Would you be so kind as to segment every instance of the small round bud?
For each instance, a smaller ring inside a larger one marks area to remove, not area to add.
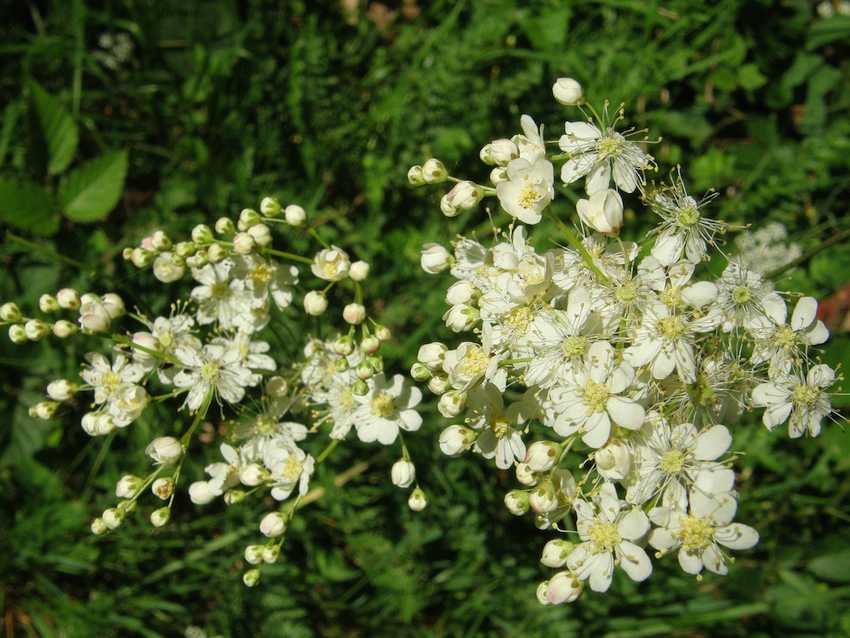
[[[91,436],[103,436],[114,431],[116,427],[112,418],[107,414],[91,412],[84,415],[81,420],[81,425],[85,432]]]
[[[509,181],[509,177],[507,172],[507,168],[499,166],[491,170],[489,177],[490,180],[493,185],[497,185],[503,182]]]
[[[212,242],[214,239],[213,233],[209,226],[205,224],[198,224],[191,230],[191,238],[194,243],[199,244],[206,244]]]
[[[169,465],[177,461],[183,455],[183,447],[179,440],[173,437],[166,436],[156,438],[146,447],[145,452],[156,464],[165,465]]]
[[[39,309],[44,313],[51,313],[59,311],[60,307],[57,300],[53,295],[47,294],[42,294],[39,299]]]
[[[518,482],[526,486],[532,486],[537,484],[538,480],[534,472],[527,463],[521,462],[523,463],[517,463],[515,467],[515,471]]]
[[[102,512],[101,519],[109,530],[117,529],[120,526],[124,516],[123,512],[117,508],[108,508]]]
[[[188,492],[191,502],[197,505],[204,505],[213,501],[216,496],[220,494],[220,490],[214,489],[209,481],[197,481],[190,484]]]
[[[560,453],[560,447],[557,443],[549,441],[538,441],[531,444],[528,448],[524,462],[526,463],[533,472],[545,472],[554,467]]]
[[[352,386],[352,393],[357,396],[365,396],[369,390],[368,385],[365,381],[358,379]]]
[[[182,278],[185,272],[185,260],[174,253],[170,252],[162,252],[155,260],[153,266],[153,275],[160,281],[164,283],[171,283]]]
[[[239,473],[239,479],[242,484],[249,487],[254,487],[261,484],[266,477],[267,473],[263,467],[256,463],[250,463],[241,467]]]
[[[52,419],[58,409],[59,403],[55,401],[42,401],[29,408],[29,416],[43,420],[48,420]]]
[[[380,341],[384,342],[389,340],[393,337],[390,329],[383,325],[375,325],[374,330],[375,335]]]
[[[446,293],[446,300],[448,304],[452,305],[469,304],[473,299],[477,290],[473,284],[466,280],[460,280],[449,287]]]
[[[220,217],[215,223],[214,227],[217,234],[227,236],[231,236],[236,232],[236,228],[233,221],[227,217]]]
[[[252,236],[246,232],[239,232],[234,236],[233,243],[233,250],[238,254],[249,254],[254,250],[255,242]]]
[[[220,244],[211,244],[207,250],[207,256],[208,260],[212,263],[217,263],[221,261],[226,257],[228,253],[226,248]]]
[[[267,217],[275,217],[280,214],[282,208],[280,203],[275,197],[264,197],[260,204],[260,212]]]
[[[65,320],[60,320],[53,324],[52,330],[54,335],[59,338],[66,338],[71,336],[78,331],[77,325]]]
[[[146,268],[152,263],[154,256],[151,252],[139,247],[137,247],[132,250],[130,260],[134,266],[141,269]]]
[[[153,483],[151,487],[151,492],[156,496],[162,500],[166,500],[171,497],[174,491],[174,481],[170,478],[157,478]]]
[[[233,505],[241,503],[246,498],[247,494],[245,491],[241,490],[232,489],[227,491],[224,495],[224,500],[226,505]]]
[[[430,158],[422,165],[422,175],[425,182],[431,184],[441,183],[447,179],[448,173],[445,167],[441,161],[435,158]]]
[[[245,586],[249,587],[253,587],[257,585],[260,581],[261,573],[259,569],[252,569],[244,573],[242,580]]]
[[[361,342],[361,349],[368,354],[372,354],[376,352],[380,349],[381,342],[375,335],[371,335],[364,338]]]
[[[171,509],[166,506],[153,511],[150,516],[150,521],[153,526],[158,528],[167,524],[170,519]]]
[[[461,391],[451,390],[442,395],[438,402],[438,410],[442,416],[449,418],[453,418],[457,416],[464,410],[466,403],[466,393]]]
[[[245,548],[244,557],[246,562],[252,565],[256,565],[263,562],[263,554],[264,546],[260,545],[249,545]]]
[[[550,604],[547,597],[548,587],[549,581],[542,581],[538,586],[536,590],[536,596],[539,603],[543,605],[547,605]]]
[[[47,395],[52,399],[56,401],[67,401],[74,397],[74,396],[77,391],[77,385],[68,380],[61,379],[50,382],[47,387]]]
[[[576,544],[563,539],[554,539],[547,542],[542,552],[541,563],[548,567],[557,569],[565,565],[568,556],[574,548]]]
[[[21,321],[22,317],[22,314],[18,305],[13,302],[8,302],[1,305],[0,308],[0,318],[2,321],[11,323]]]
[[[313,316],[317,316],[322,314],[326,311],[328,304],[326,296],[321,291],[309,291],[304,298],[304,308],[306,313]]]
[[[582,586],[581,582],[575,575],[568,571],[562,571],[554,575],[549,581],[546,593],[546,598],[550,604],[556,604],[569,603],[574,601],[578,598],[582,591]]]
[[[266,394],[274,398],[281,398],[287,396],[289,387],[287,380],[280,376],[276,376],[269,378],[266,384]]]
[[[143,479],[134,475],[128,475],[121,476],[121,478],[116,485],[115,493],[118,498],[125,499],[131,499],[136,495],[143,485],[144,483]]]
[[[371,378],[375,373],[370,365],[369,366],[366,362],[362,362],[357,365],[356,372],[358,379],[365,381]]]
[[[68,310],[77,310],[80,306],[80,299],[79,294],[76,290],[69,288],[63,288],[58,291],[56,295],[57,302],[61,308]]]
[[[192,255],[197,251],[198,247],[194,242],[188,241],[183,241],[176,244],[174,248],[174,252],[179,256],[184,258],[184,259]]]
[[[349,269],[349,277],[355,281],[362,281],[367,278],[370,270],[370,266],[366,261],[359,260],[352,263]]]
[[[505,495],[504,502],[507,509],[513,514],[517,516],[524,515],[529,509],[529,502],[528,495],[526,492],[519,490],[512,490]]]
[[[102,303],[110,319],[113,320],[121,317],[126,314],[126,309],[123,301],[121,297],[115,293],[108,293],[102,296]]]
[[[360,324],[366,317],[366,311],[363,305],[356,303],[350,303],[345,306],[343,310],[343,317],[346,322],[355,325]]]
[[[424,245],[421,252],[420,263],[422,269],[429,274],[436,274],[443,271],[450,265],[451,257],[447,249],[441,245],[434,243],[429,243]]]
[[[422,345],[419,349],[417,355],[418,362],[426,366],[431,370],[437,370],[442,368],[444,357],[447,350],[447,346],[440,342],[433,342]]]
[[[552,88],[552,93],[558,103],[567,106],[572,106],[577,104],[582,101],[583,93],[580,83],[572,78],[561,77],[557,79]]]
[[[286,531],[286,523],[283,515],[279,512],[272,512],[265,515],[261,521],[259,528],[261,533],[267,537],[272,538],[281,536]]]
[[[160,252],[170,250],[172,243],[168,236],[161,230],[156,230],[151,236],[151,243],[153,250]]]
[[[272,236],[269,227],[265,224],[260,223],[252,226],[247,231],[254,241],[257,246],[264,247],[272,243]]]
[[[284,219],[289,225],[297,227],[303,225],[306,220],[306,212],[300,205],[290,204],[284,209]]]
[[[408,504],[411,510],[418,512],[423,510],[427,506],[428,502],[425,492],[420,488],[416,487],[412,492],[408,500]]]
[[[106,534],[109,530],[102,518],[95,518],[91,524],[91,529],[92,533],[99,536]]]
[[[262,554],[262,558],[264,563],[271,564],[275,563],[279,559],[280,553],[280,548],[277,546],[264,546]]]
[[[441,210],[446,217],[455,217],[463,211],[471,209],[478,205],[483,196],[483,192],[478,185],[470,181],[464,181],[456,184],[441,200]]]
[[[555,510],[558,506],[558,500],[556,491],[551,481],[546,480],[537,485],[529,494],[529,503],[531,508],[538,514],[546,514]]]
[[[623,203],[621,197],[617,191],[612,189],[605,189],[594,193],[587,199],[579,199],[575,207],[583,223],[602,234],[617,234],[623,224]]]
[[[505,166],[511,161],[519,157],[519,150],[516,144],[510,139],[498,139],[484,146],[480,152],[480,157],[483,162],[489,165],[497,165],[501,167]]]
[[[402,489],[409,487],[413,482],[415,478],[415,467],[413,463],[407,460],[402,459],[395,462],[391,469],[391,479],[394,485]]]
[[[24,326],[20,324],[14,324],[9,327],[8,334],[9,338],[13,343],[19,345],[28,342],[29,340]]]
[[[413,165],[408,171],[407,176],[409,183],[413,186],[420,186],[426,183],[423,172],[422,166],[418,165]]]
[[[443,375],[435,375],[429,380],[428,385],[429,391],[436,395],[441,395],[447,391],[450,388],[447,376]]]
[[[458,456],[468,449],[474,442],[476,438],[475,432],[469,428],[459,425],[451,425],[442,431],[439,438],[439,445],[442,452],[448,456]]]
[[[421,383],[430,380],[432,376],[431,371],[424,364],[417,362],[412,365],[410,372],[412,378],[416,381]]]
[[[443,316],[446,327],[455,332],[464,332],[473,328],[480,318],[480,313],[478,309],[466,304],[459,304],[451,307]]]
[[[47,336],[50,332],[50,326],[43,321],[36,319],[32,319],[27,321],[24,327],[27,338],[32,341],[37,341]]]

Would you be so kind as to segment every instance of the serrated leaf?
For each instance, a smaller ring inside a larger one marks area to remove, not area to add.
[[[60,202],[64,215],[75,222],[90,222],[104,219],[118,202],[123,191],[128,161],[127,150],[110,152],[87,162],[70,173],[61,185],[59,193]]]
[[[0,178],[0,221],[14,227],[40,235],[48,236],[54,234],[58,230],[59,222],[59,216],[51,195],[39,185],[29,180],[12,178]]]
[[[47,147],[49,158],[47,170],[49,174],[54,175],[62,173],[68,166],[74,157],[78,142],[78,129],[72,117],[64,108],[57,98],[49,94],[34,81],[31,85],[31,93],[40,128]]]

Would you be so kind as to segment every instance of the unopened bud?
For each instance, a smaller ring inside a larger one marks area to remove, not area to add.
[[[280,214],[281,210],[282,210],[280,202],[274,197],[264,197],[260,204],[260,212],[267,217],[275,217]]]
[[[39,309],[44,313],[51,313],[59,311],[60,307],[57,300],[53,295],[47,294],[42,294],[39,299]]]
[[[161,527],[168,523],[170,519],[171,509],[166,506],[153,511],[150,516],[150,522],[155,527]]]
[[[198,224],[192,229],[191,236],[192,241],[198,244],[206,244],[212,242],[214,239],[213,233],[209,226],[205,224]]]
[[[416,487],[412,492],[408,500],[408,504],[411,510],[418,512],[423,510],[427,506],[428,502],[425,492],[420,488]]]

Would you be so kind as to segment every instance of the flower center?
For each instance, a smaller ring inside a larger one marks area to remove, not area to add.
[[[623,139],[619,135],[600,138],[598,145],[598,152],[601,157],[610,157],[619,155],[623,144]]]
[[[520,335],[524,335],[527,331],[533,316],[531,309],[526,306],[518,306],[507,313],[503,319],[503,323],[509,327],[513,333]]]
[[[535,184],[526,181],[519,195],[518,202],[521,207],[527,209],[532,209],[542,199],[542,195],[537,189]]]
[[[589,380],[585,388],[583,397],[585,403],[591,411],[593,413],[604,411],[609,397],[609,389],[603,384]]]
[[[658,335],[669,340],[675,340],[681,337],[685,332],[685,328],[680,318],[676,316],[670,316],[659,319],[657,325]]]
[[[271,280],[275,270],[267,264],[260,264],[253,269],[250,274],[250,278],[256,283],[261,285],[266,284]]]
[[[681,541],[686,551],[692,552],[705,549],[712,543],[714,532],[714,527],[708,519],[695,516],[686,516],[682,519],[680,528],[675,534]]]
[[[668,474],[675,474],[679,472],[683,469],[685,461],[685,455],[681,450],[675,449],[671,449],[661,457],[659,465],[664,472]]]
[[[267,415],[258,415],[255,421],[255,431],[260,434],[267,435],[272,433],[276,427],[276,421]]]
[[[752,294],[749,288],[742,285],[740,285],[735,287],[731,294],[731,298],[734,303],[738,305],[744,305],[750,302],[752,298]]]
[[[672,286],[665,289],[660,295],[660,299],[664,305],[672,309],[675,309],[682,305],[682,301],[680,289],[674,286]]]
[[[482,375],[486,370],[490,358],[479,348],[470,348],[465,352],[464,356],[457,366],[460,375],[467,378],[476,378]]]
[[[615,525],[611,523],[601,521],[597,521],[592,524],[588,530],[588,537],[595,547],[595,553],[614,550],[612,549],[622,541],[621,537]]]
[[[102,375],[101,380],[101,384],[108,393],[113,393],[121,383],[121,378],[116,372],[112,371],[108,371]]]
[[[291,455],[285,461],[281,470],[281,476],[285,482],[292,483],[298,480],[303,468],[302,462],[295,457]]]
[[[373,415],[384,418],[388,418],[394,413],[394,406],[393,397],[388,393],[384,391],[378,391],[372,399],[371,398],[370,407]]]
[[[211,296],[216,299],[221,299],[227,297],[229,294],[230,289],[228,283],[219,281],[215,283],[211,288]]]
[[[492,421],[491,426],[493,432],[495,436],[499,439],[506,437],[510,431],[510,422],[503,417],[497,417]]]
[[[584,355],[587,345],[588,340],[587,337],[581,336],[568,336],[561,342],[561,348],[564,355],[569,358],[580,357]]]
[[[157,339],[159,343],[163,350],[167,350],[174,342],[174,338],[171,332],[163,332],[158,335]]]
[[[687,206],[679,209],[677,219],[680,225],[687,227],[689,227],[697,224],[700,218],[700,215],[695,205],[688,205]]]
[[[201,377],[207,382],[212,383],[216,380],[219,374],[220,368],[217,362],[205,362],[202,366],[200,370]]]
[[[779,348],[786,350],[793,350],[797,343],[797,336],[793,329],[788,326],[783,326],[777,329],[773,337],[774,341]]]
[[[792,393],[792,401],[796,406],[803,407],[812,407],[818,400],[821,393],[820,389],[806,384],[798,384],[794,389]]]
[[[339,407],[346,411],[352,410],[355,406],[355,402],[353,396],[352,390],[348,387],[339,392],[338,403]]]
[[[633,281],[627,281],[618,288],[617,289],[615,295],[619,301],[625,304],[631,304],[637,297],[637,288]]]

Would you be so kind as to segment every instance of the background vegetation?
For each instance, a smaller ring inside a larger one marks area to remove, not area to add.
[[[396,335],[392,363],[406,369],[420,341],[440,335],[441,289],[417,270],[419,246],[482,223],[466,215],[450,221],[438,214],[438,193],[408,189],[406,167],[434,155],[473,172],[482,143],[515,132],[522,112],[555,126],[567,116],[550,97],[550,82],[561,74],[579,78],[592,98],[626,102],[628,122],[664,139],[653,149],[665,172],[680,162],[695,193],[715,186],[722,194],[713,206],[718,217],[750,223],[781,220],[807,252],[847,228],[850,187],[850,17],[801,0],[722,0],[704,4],[687,0],[357,2],[183,0],[20,0],[0,7],[0,222],[6,230],[1,249],[0,297],[36,302],[39,293],[70,284],[82,290],[114,288],[149,306],[162,306],[161,290],[123,264],[119,252],[156,227],[178,232],[256,202],[265,193],[305,205],[320,233],[373,263],[373,298]],[[111,502],[117,476],[144,468],[143,443],[163,426],[151,418],[108,440],[90,440],[73,421],[39,422],[26,416],[49,376],[70,375],[81,351],[61,351],[49,343],[17,347],[0,338],[0,625],[8,636],[176,636],[192,623],[224,636],[816,636],[850,635],[850,434],[835,424],[818,439],[792,442],[753,423],[735,427],[735,448],[741,450],[741,519],[759,528],[763,542],[740,558],[728,577],[687,578],[671,560],[657,563],[654,579],[640,586],[619,578],[607,596],[588,595],[572,606],[540,608],[533,590],[548,571],[537,563],[544,536],[509,515],[500,502],[513,479],[477,459],[448,460],[435,448],[440,422],[431,405],[421,435],[409,440],[432,503],[417,515],[406,509],[406,495],[385,480],[393,456],[354,446],[321,471],[315,481],[327,494],[297,517],[280,562],[254,591],[240,583],[240,548],[254,532],[260,504],[230,510],[179,503],[173,524],[154,532],[142,517],[103,539],[89,535],[88,520]],[[847,314],[850,249],[840,243],[807,260],[782,283],[827,300],[828,319],[836,332],[825,358],[833,364],[848,360]],[[333,476],[372,454],[369,467],[340,490]]]

